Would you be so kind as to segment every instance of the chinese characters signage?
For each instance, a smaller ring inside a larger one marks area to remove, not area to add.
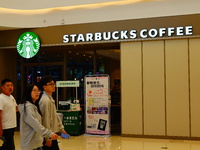
[[[108,99],[109,95],[109,77],[107,76],[93,76],[91,77],[85,77],[85,92],[86,114],[86,134],[94,134],[109,135],[110,133],[110,108]]]

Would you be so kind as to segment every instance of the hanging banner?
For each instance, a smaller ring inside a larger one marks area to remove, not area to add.
[[[110,135],[110,102],[109,104],[110,91],[109,76],[107,75],[96,75],[98,76],[93,75],[89,75],[85,77],[85,106],[86,112],[85,110],[86,126],[86,134],[105,135]]]

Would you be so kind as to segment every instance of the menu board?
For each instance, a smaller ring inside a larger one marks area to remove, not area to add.
[[[85,79],[85,106],[86,112],[85,110],[86,126],[86,134],[109,135],[110,133],[110,111],[109,98],[110,94],[109,81],[109,76],[107,75],[102,75],[94,76],[96,75],[92,76],[86,76]]]

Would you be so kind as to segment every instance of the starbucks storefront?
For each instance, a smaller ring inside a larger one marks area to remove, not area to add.
[[[24,87],[27,83],[37,83],[43,75],[50,74],[54,76],[55,80],[80,80],[82,87],[79,88],[78,96],[81,100],[82,105],[84,105],[84,90],[83,81],[85,75],[98,73],[103,74],[109,74],[111,83],[112,106],[111,131],[113,128],[113,133],[119,133],[123,136],[140,137],[176,138],[187,139],[199,138],[200,134],[198,114],[200,113],[198,108],[200,96],[198,92],[198,88],[200,84],[198,76],[200,75],[199,67],[200,24],[196,22],[200,15],[191,15],[153,18],[106,22],[70,25],[57,26],[33,29],[25,29],[9,31],[1,31],[1,39],[0,43],[1,47],[2,74],[0,75],[1,79],[5,77],[11,78],[16,86],[15,93],[18,100],[19,100]],[[27,59],[20,56],[16,49],[16,43],[19,36],[27,31],[35,33],[39,37],[41,44],[40,48],[34,57]],[[67,100],[74,93],[73,89],[66,89],[62,98]],[[2,40],[6,38],[11,40]]]

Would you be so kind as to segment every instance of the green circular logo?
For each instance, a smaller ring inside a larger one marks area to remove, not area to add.
[[[38,37],[35,33],[31,32],[27,32],[23,33],[18,39],[17,44],[17,50],[20,56],[21,56],[28,59],[28,58],[32,58],[33,57],[38,53],[40,46],[40,41]]]

